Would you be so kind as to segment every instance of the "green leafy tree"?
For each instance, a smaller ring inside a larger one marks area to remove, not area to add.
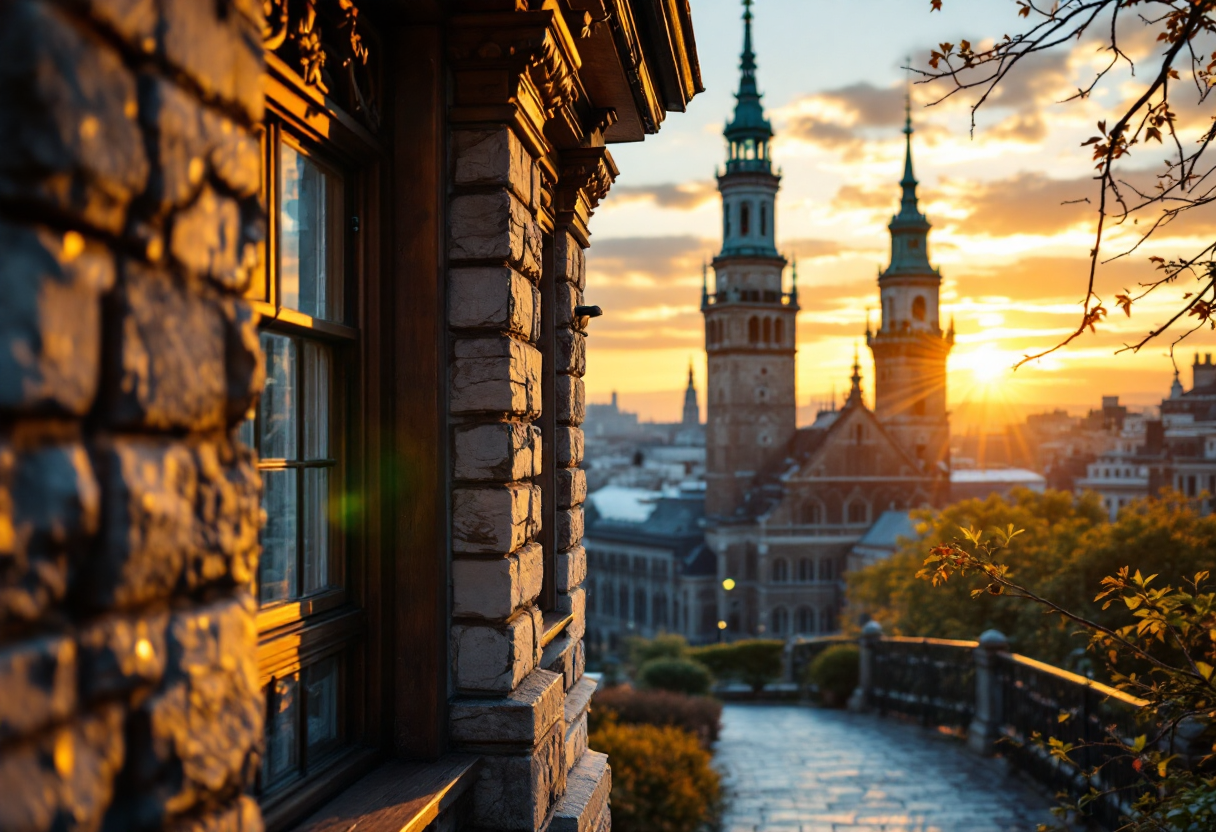
[[[1205,568],[1182,578],[1177,585],[1123,566],[1100,580],[1101,591],[1091,600],[1110,621],[1095,620],[1017,580],[1009,562],[1018,549],[1024,532],[1012,525],[986,532],[974,527],[960,527],[961,536],[933,546],[917,575],[936,588],[962,584],[970,597],[1021,603],[1088,635],[1088,649],[1103,665],[1114,685],[1148,703],[1136,714],[1143,733],[1127,738],[1112,728],[1099,741],[1069,741],[1069,712],[1061,712],[1056,736],[1034,738],[1039,746],[1058,760],[1079,770],[1081,781],[1100,785],[1102,770],[1118,761],[1127,761],[1140,779],[1121,795],[1131,803],[1119,832],[1202,832],[1216,828],[1216,596]],[[1088,791],[1063,804],[1057,812],[1065,820],[1074,815],[1085,816],[1088,805],[1117,790],[1093,784]],[[1191,734],[1208,746],[1197,759],[1180,758],[1170,742],[1187,723],[1203,730]],[[1102,760],[1087,770],[1077,762],[1077,751],[1088,746],[1102,750]],[[1193,513],[1182,512],[1178,518],[1193,521]]]
[[[1216,544],[1216,517],[1201,517],[1190,502],[1175,494],[1138,502],[1124,509],[1112,524],[1094,495],[1078,497],[1062,492],[1036,493],[1020,489],[1009,496],[963,501],[938,512],[924,512],[917,517],[925,536],[920,541],[905,541],[894,557],[849,575],[849,604],[879,620],[890,634],[969,639],[992,627],[1007,635],[1016,651],[1058,665],[1103,673],[1084,652],[1085,643],[1074,624],[1007,597],[994,597],[989,604],[972,604],[966,582],[951,582],[935,589],[914,578],[922,567],[924,550],[953,542],[960,528],[975,528],[987,533],[1012,526],[1021,531],[1017,546],[1006,553],[1005,563],[1021,584],[1090,619],[1113,626],[1116,615],[1092,599],[1092,587],[1128,563],[1151,564],[1153,571],[1173,575],[1192,574],[1212,565]]]

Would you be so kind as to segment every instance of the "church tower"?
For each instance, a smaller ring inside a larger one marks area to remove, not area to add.
[[[734,116],[724,131],[728,152],[725,171],[717,176],[723,211],[723,246],[714,260],[714,293],[703,284],[702,297],[708,369],[706,513],[711,516],[731,514],[740,502],[744,487],[775,456],[782,455],[795,430],[795,318],[798,310],[796,285],[784,292],[783,275],[786,262],[775,247],[775,206],[781,178],[773,172],[770,151],[773,132],[763,110],[756,80],[756,63],[752,45],[752,0],[743,0],[744,41],[740,67],[741,77]]]
[[[927,239],[931,224],[919,210],[911,151],[912,129],[909,100],[906,110],[905,138],[906,148],[900,210],[888,225],[891,235],[891,260],[887,270],[880,272],[881,324],[877,332],[871,332],[867,323],[867,340],[875,362],[875,415],[894,440],[928,469],[940,471],[949,465],[949,419],[946,402],[946,362],[954,341],[953,324],[943,333],[939,315],[940,272],[929,263]]]
[[[688,382],[684,398],[682,418],[682,428],[695,428],[700,426],[700,413],[695,386],[693,365],[690,360],[688,376]]]

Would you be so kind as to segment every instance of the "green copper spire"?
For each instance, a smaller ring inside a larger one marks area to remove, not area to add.
[[[765,115],[756,78],[757,65],[752,40],[752,0],[743,0],[744,40],[740,63],[741,76],[734,115],[726,127],[724,134],[729,144],[727,172],[739,170],[770,170],[769,143],[773,135],[771,126]]]
[[[935,272],[928,259],[928,233],[931,227],[926,216],[919,209],[916,189],[918,184],[913,171],[912,150],[912,136],[914,132],[911,117],[911,100],[909,91],[905,103],[905,125],[902,132],[905,136],[905,156],[903,176],[900,183],[902,193],[899,211],[892,219],[888,227],[892,236],[892,259],[889,267],[880,275],[880,279],[898,274],[934,274]]]

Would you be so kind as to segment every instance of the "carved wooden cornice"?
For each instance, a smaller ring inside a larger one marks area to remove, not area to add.
[[[583,246],[589,245],[589,220],[600,202],[606,195],[620,172],[606,147],[571,148],[560,153],[559,177],[555,194],[556,219],[558,223],[567,225]]]
[[[297,73],[304,85],[315,89],[361,120],[374,132],[380,127],[380,85],[378,60],[359,26],[359,9],[354,0],[263,0],[264,23],[263,47],[280,58]]]

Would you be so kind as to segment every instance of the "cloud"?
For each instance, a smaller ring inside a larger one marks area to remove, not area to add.
[[[616,285],[623,282],[626,276],[636,276],[643,283],[657,283],[680,277],[700,276],[700,263],[719,247],[717,241],[700,238],[690,235],[673,235],[669,236],[597,238],[588,253],[588,269],[593,283]]]
[[[1021,172],[1009,178],[988,181],[956,180],[943,183],[943,190],[951,191],[953,203],[966,213],[966,217],[952,222],[953,230],[958,233],[994,236],[1007,236],[1017,234],[1055,234],[1082,223],[1092,224],[1096,211],[1093,201],[1098,196],[1096,184],[1090,177],[1067,179],[1053,179],[1040,172]]]
[[[661,208],[686,211],[694,210],[704,204],[717,199],[717,189],[715,183],[708,181],[692,181],[692,182],[629,186],[617,185],[611,190],[609,199],[614,206],[630,202],[650,202]]]

